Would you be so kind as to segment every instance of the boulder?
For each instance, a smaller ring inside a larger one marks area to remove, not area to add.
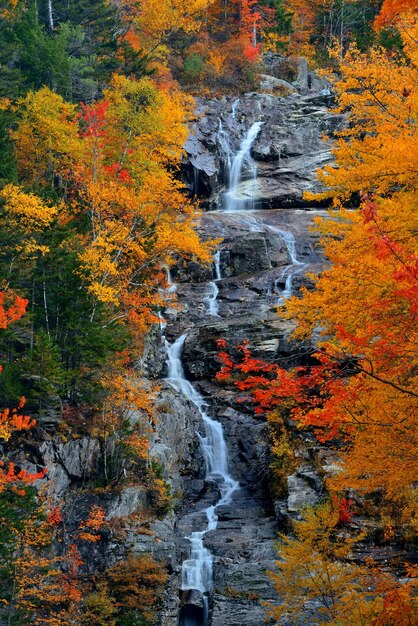
[[[286,81],[276,77],[264,74],[260,74],[260,90],[263,92],[270,92],[280,95],[284,96],[288,95],[292,93],[297,93],[297,89],[293,85]]]

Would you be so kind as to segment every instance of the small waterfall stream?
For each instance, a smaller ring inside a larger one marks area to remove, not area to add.
[[[276,305],[282,305],[284,301],[292,295],[293,291],[293,277],[305,267],[305,264],[300,261],[297,257],[296,246],[296,241],[293,233],[270,225],[267,229],[271,232],[278,235],[282,238],[292,263],[286,267],[279,278],[275,282],[275,287],[277,291],[279,288],[279,283],[282,283],[285,277],[285,287],[281,292]]]
[[[192,532],[188,538],[190,542],[190,556],[182,563],[182,590],[197,590],[203,595],[205,612],[203,626],[207,625],[208,611],[208,595],[212,589],[213,579],[212,573],[213,559],[212,554],[204,545],[204,537],[206,533],[217,528],[218,519],[217,514],[218,507],[228,504],[231,500],[233,494],[239,487],[239,483],[229,474],[227,449],[222,426],[219,422],[212,419],[207,412],[207,403],[201,395],[185,377],[181,357],[184,343],[188,334],[183,334],[170,345],[166,341],[168,373],[167,381],[179,392],[195,405],[201,415],[205,428],[205,436],[199,435],[206,466],[206,480],[215,482],[219,490],[220,496],[216,504],[208,507],[204,510],[207,520],[206,526],[204,530]]]
[[[221,280],[220,257],[221,252],[219,249],[214,256],[215,280],[208,283],[210,291],[206,299],[208,303],[208,314],[214,316],[219,317],[219,304],[217,300],[219,292],[217,281]]]
[[[258,121],[252,124],[242,141],[239,149],[236,155],[232,158],[229,175],[228,188],[225,194],[224,201],[226,211],[235,211],[247,208],[253,208],[253,199],[239,197],[238,192],[238,188],[241,181],[245,163],[250,174],[250,178],[254,181],[256,180],[256,165],[251,156],[251,148],[262,126],[262,122]]]
[[[169,268],[167,268],[167,283],[168,287],[167,292],[168,294],[172,294],[176,292],[177,288],[177,284],[173,282],[172,275],[171,277],[171,272]]]

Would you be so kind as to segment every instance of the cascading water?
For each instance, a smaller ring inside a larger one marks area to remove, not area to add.
[[[282,305],[284,301],[292,295],[293,289],[293,278],[296,273],[300,272],[305,265],[297,258],[296,245],[296,241],[294,235],[290,231],[286,231],[273,226],[269,226],[268,229],[273,233],[278,235],[282,238],[291,261],[291,265],[286,267],[280,277],[276,281],[275,286],[278,290],[278,284],[283,282],[284,277],[286,277],[285,282],[284,290],[282,290],[277,303],[278,305]]]
[[[221,280],[220,257],[221,251],[217,251],[214,256],[215,274],[215,280],[208,283],[210,291],[207,297],[208,307],[208,314],[214,316],[219,317],[219,304],[217,299],[219,292],[217,281]]]
[[[214,257],[215,267],[215,273],[216,279],[217,281],[222,279],[221,272],[221,267],[220,263],[221,259],[221,250],[219,250],[215,253]]]
[[[177,288],[177,284],[173,282],[170,270],[169,268],[166,268],[167,274],[167,283],[168,287],[167,292],[168,294],[172,294],[176,292]]]
[[[255,181],[256,177],[256,165],[251,156],[251,148],[260,130],[263,122],[254,122],[246,134],[237,153],[232,159],[229,175],[228,188],[224,197],[225,211],[235,211],[253,207],[253,199],[239,197],[238,192],[238,188],[242,180],[244,165],[246,165],[246,169],[250,174],[249,178]]]
[[[207,310],[208,314],[215,317],[219,317],[219,304],[217,300],[217,297],[219,293],[219,289],[216,282],[212,281],[208,283],[210,291],[207,297],[208,308]]]
[[[204,545],[204,537],[206,533],[217,528],[218,519],[217,514],[218,507],[228,504],[231,500],[233,494],[239,487],[239,483],[229,474],[227,449],[222,426],[219,422],[212,419],[207,413],[207,403],[201,395],[185,377],[181,359],[184,343],[187,335],[183,334],[171,345],[166,341],[168,373],[167,381],[179,392],[195,405],[201,415],[205,428],[205,435],[199,437],[202,446],[206,467],[206,479],[215,482],[219,490],[220,496],[216,504],[208,507],[204,511],[207,521],[205,530],[192,532],[188,538],[190,542],[190,557],[182,563],[182,590],[197,590],[203,595],[205,606],[205,612],[203,626],[207,623],[208,611],[208,594],[212,591],[213,579],[212,569],[213,565],[213,558],[210,552]]]

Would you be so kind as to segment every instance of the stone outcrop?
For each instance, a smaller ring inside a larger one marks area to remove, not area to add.
[[[252,148],[252,154],[257,170],[257,176],[254,181],[251,176],[243,177],[237,193],[242,197],[253,200],[256,208],[302,207],[308,204],[303,198],[304,192],[319,192],[322,188],[316,177],[316,170],[332,162],[331,145],[323,141],[323,135],[330,136],[345,123],[343,116],[333,113],[329,108],[332,103],[332,95],[327,85],[308,72],[302,59],[296,60],[292,83],[285,79],[284,60],[279,57],[271,68],[282,68],[280,77],[265,74],[261,76],[261,91],[267,93],[248,93],[238,99],[227,97],[217,100],[198,100],[196,120],[191,126],[191,134],[185,146],[187,153],[184,169],[191,191],[201,197],[208,208],[216,208],[224,202],[224,194],[228,176],[227,168],[230,152],[237,152],[245,131],[255,122],[261,122],[261,128]]]

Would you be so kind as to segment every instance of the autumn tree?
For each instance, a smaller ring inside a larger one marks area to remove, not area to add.
[[[276,563],[277,571],[270,574],[281,600],[278,606],[271,607],[270,613],[277,621],[284,617],[288,624],[342,625],[361,626],[374,624],[412,626],[418,616],[418,606],[414,598],[413,580],[401,584],[390,573],[382,572],[371,560],[360,565],[354,561],[353,548],[364,536],[353,529],[343,528],[339,506],[324,504],[316,508],[302,510],[303,520],[293,522],[293,535],[280,535],[278,546],[280,560]],[[408,568],[409,577],[414,575],[414,568]]]
[[[131,554],[122,562],[118,563],[108,570],[106,575],[118,608],[119,618],[118,623],[142,623],[146,625],[154,623],[156,603],[161,596],[162,589],[167,579],[167,574],[164,567],[149,555],[145,554],[135,556]]]
[[[292,18],[288,41],[288,51],[292,54],[304,56],[313,61],[323,64],[325,60],[329,61],[327,48],[337,41],[341,47],[345,47],[351,43],[356,42],[359,47],[367,49],[374,41],[373,22],[379,10],[380,0],[325,0],[318,2],[311,0],[285,0],[285,6]]]
[[[176,89],[160,89],[149,77],[137,81],[116,75],[101,101],[81,107],[81,116],[74,106],[46,88],[28,95],[20,104],[20,122],[12,134],[21,182],[37,191],[29,194],[22,186],[8,184],[1,193],[3,201],[0,228],[7,244],[2,251],[1,261],[6,272],[13,265],[10,278],[14,286],[23,287],[31,298],[33,332],[40,330],[48,335],[51,372],[49,396],[74,401],[80,384],[93,388],[101,383],[92,370],[117,351],[126,349],[128,334],[140,343],[147,328],[157,320],[155,313],[165,281],[162,266],[171,264],[176,255],[210,261],[209,247],[201,244],[192,224],[196,212],[176,176],[187,134],[186,123],[191,114],[191,100]],[[35,379],[30,374],[30,362],[39,342],[32,339],[28,356],[14,359],[21,380],[32,381],[33,393],[28,399],[36,401]],[[56,358],[54,344],[61,349],[61,365]],[[52,377],[59,383],[54,393]]]
[[[375,24],[378,29],[395,23],[401,19],[403,14],[412,13],[416,13],[418,6],[417,0],[384,0],[384,1],[379,14],[376,19]]]
[[[417,102],[414,86],[417,77],[415,37],[411,39],[416,27],[412,22],[407,34],[402,35],[409,61],[394,59],[381,50],[372,50],[367,56],[351,49],[341,61],[341,78],[337,83],[341,109],[350,110],[350,125],[333,148],[339,168],[326,168],[320,177],[330,189],[322,197],[332,197],[339,219],[322,223],[319,227],[324,236],[325,252],[332,264],[316,281],[316,289],[309,293],[305,290],[301,300],[294,298],[289,302],[286,315],[295,317],[298,323],[296,337],[310,336],[318,324],[322,325],[322,339],[318,345],[330,371],[338,363],[342,374],[338,377],[328,375],[329,400],[300,416],[303,423],[344,431],[351,442],[343,461],[348,482],[357,488],[374,489],[382,485],[391,498],[401,498],[412,490],[417,407],[417,382],[414,357],[417,339],[416,314],[417,277],[416,218],[411,208],[417,200],[416,112]],[[362,195],[361,211],[347,212],[341,208],[356,193]],[[393,471],[387,470],[394,463]]]
[[[147,0],[147,2],[140,2],[136,0],[124,0],[121,4],[123,18],[127,23],[132,38],[137,37],[142,47],[147,54],[157,58],[163,58],[167,53],[167,47],[170,37],[179,32],[192,33],[198,31],[201,25],[201,19],[210,3],[206,0],[164,0],[160,3],[153,0]]]

